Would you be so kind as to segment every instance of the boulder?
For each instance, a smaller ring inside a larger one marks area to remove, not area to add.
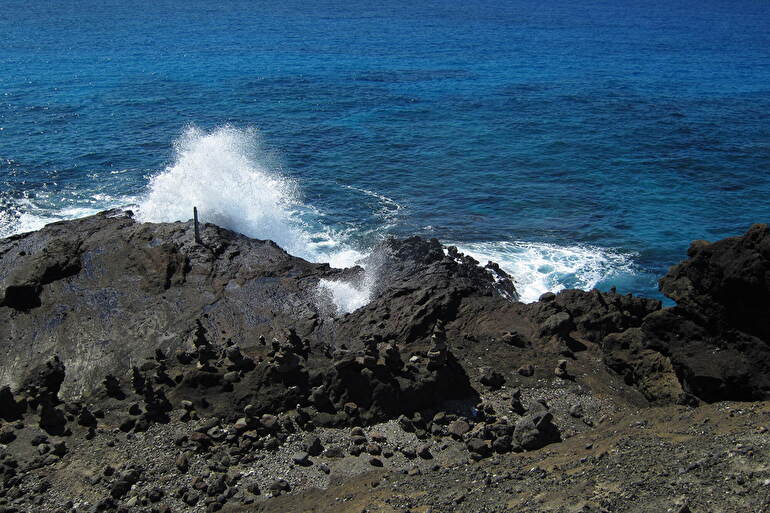
[[[550,443],[557,442],[561,440],[560,434],[558,429],[552,422],[553,416],[543,404],[535,402],[530,408],[525,415],[520,418],[515,424],[513,436],[513,442],[520,448],[526,450],[532,450],[540,448]]]
[[[488,387],[493,390],[496,390],[502,387],[505,383],[505,379],[500,373],[489,367],[485,367],[481,369],[480,379],[479,379],[482,384]]]
[[[609,336],[602,341],[605,363],[625,377],[627,382],[634,384],[653,402],[692,403],[695,397],[706,401],[767,399],[770,395],[770,265],[770,231],[766,225],[753,225],[745,235],[711,243],[696,240],[688,251],[688,259],[673,267],[660,281],[661,291],[677,302],[677,306],[650,313],[638,328]]]

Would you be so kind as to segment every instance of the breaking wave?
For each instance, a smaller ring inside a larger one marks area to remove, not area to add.
[[[314,262],[327,262],[334,267],[345,268],[358,264],[366,253],[348,245],[341,235],[317,222],[315,211],[302,203],[298,184],[281,173],[279,164],[264,148],[256,130],[223,127],[207,132],[191,126],[175,144],[175,160],[165,170],[151,178],[146,196],[139,203],[137,218],[142,221],[167,222],[191,219],[193,206],[197,206],[201,222],[213,223],[254,238],[272,240],[292,255]],[[330,294],[339,313],[349,312],[368,302],[369,292],[367,281],[357,287],[349,283],[324,281],[319,285]]]
[[[613,280],[621,282],[639,273],[633,259],[635,255],[584,245],[564,246],[545,243],[514,241],[500,241],[463,244],[457,244],[458,249],[478,260],[483,264],[490,260],[496,262],[514,278],[515,285],[522,302],[535,302],[544,292],[557,292],[566,288],[573,288],[588,290],[601,286],[614,286]]]

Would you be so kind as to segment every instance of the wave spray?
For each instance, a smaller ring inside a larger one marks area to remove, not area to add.
[[[275,160],[265,151],[257,131],[252,129],[238,129],[227,126],[207,132],[195,127],[188,128],[175,144],[175,157],[173,163],[150,180],[148,192],[139,204],[137,218],[144,222],[169,222],[191,219],[193,205],[197,207],[203,222],[210,222],[253,238],[272,240],[292,255],[314,262],[328,262],[334,267],[349,267],[357,264],[365,255],[341,242],[331,230],[302,221],[309,210],[300,200],[299,188],[293,180],[281,174]],[[346,313],[367,303],[369,299],[370,280],[365,280],[359,285],[322,280],[319,286],[335,303],[338,313]]]

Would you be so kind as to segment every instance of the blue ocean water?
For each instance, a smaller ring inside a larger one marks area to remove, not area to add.
[[[760,0],[585,1],[348,1],[158,0],[151,2],[76,0],[64,3],[35,0],[4,0],[0,6],[0,236],[33,229],[53,220],[77,216],[108,207],[131,204],[145,220],[188,219],[194,203],[203,217],[256,237],[273,239],[305,258],[349,263],[385,234],[436,236],[481,258],[494,258],[515,275],[524,300],[561,287],[606,288],[658,297],[656,279],[683,257],[691,239],[716,239],[744,232],[752,222],[770,222],[770,3]]]

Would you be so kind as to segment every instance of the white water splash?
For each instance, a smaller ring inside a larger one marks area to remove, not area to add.
[[[340,314],[349,313],[362,307],[369,303],[371,299],[371,284],[366,281],[359,285],[349,282],[323,279],[319,281],[319,291],[322,297],[327,296],[331,298],[336,308],[336,314]]]
[[[131,203],[131,198],[121,198],[117,199],[104,195],[95,195],[90,199],[81,200],[85,203],[96,205],[92,207],[78,206],[72,206],[56,209],[44,208],[27,199],[17,200],[11,205],[0,205],[0,238],[6,237],[17,234],[35,231],[41,229],[47,224],[63,220],[75,219],[93,215],[101,211],[122,206]]]
[[[460,251],[471,256],[483,264],[490,260],[496,262],[514,278],[514,282],[522,302],[534,302],[545,292],[557,292],[566,288],[593,289],[600,283],[624,275],[636,274],[637,270],[630,255],[606,249],[582,245],[566,246],[545,243],[501,241],[463,244],[456,245]]]
[[[197,206],[201,221],[213,223],[254,238],[272,240],[291,254],[315,262],[327,262],[338,268],[352,267],[366,255],[348,246],[328,229],[318,228],[314,231],[300,219],[300,212],[311,210],[300,202],[298,185],[280,173],[277,166],[264,149],[256,131],[224,127],[208,132],[191,126],[175,144],[176,155],[173,163],[151,179],[148,192],[139,205],[137,216],[140,221],[159,222],[183,221],[192,218],[192,207]],[[328,292],[340,313],[351,311],[368,303],[371,283],[365,280],[357,286],[344,282],[329,282],[325,280],[318,286]]]

